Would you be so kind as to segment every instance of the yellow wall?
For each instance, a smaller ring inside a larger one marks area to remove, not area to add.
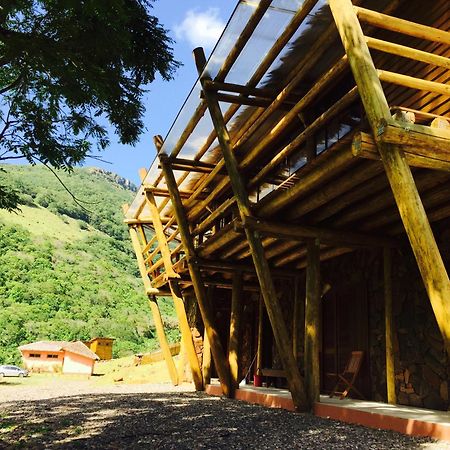
[[[107,338],[97,338],[93,340],[88,344],[90,350],[97,354],[101,360],[108,360],[112,359],[112,348],[114,340]]]

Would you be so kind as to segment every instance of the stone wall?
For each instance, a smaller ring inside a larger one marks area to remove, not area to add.
[[[442,339],[425,289],[412,253],[407,249],[393,253],[393,313],[394,325],[395,379],[397,399],[398,404],[444,410],[449,409],[449,398],[448,389],[450,372],[449,359],[445,353]],[[387,401],[386,389],[384,307],[383,263],[381,252],[361,252],[339,258],[342,271],[348,270],[351,275],[364,277],[366,281],[369,310],[369,366],[373,401]]]

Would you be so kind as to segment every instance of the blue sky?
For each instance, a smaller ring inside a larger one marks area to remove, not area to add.
[[[138,173],[139,167],[148,167],[155,155],[152,137],[157,133],[165,136],[180,108],[196,79],[197,74],[192,55],[192,50],[198,46],[203,46],[208,57],[236,5],[238,0],[211,0],[207,1],[195,0],[186,1],[180,0],[157,0],[154,4],[153,13],[169,31],[169,35],[177,42],[173,46],[176,59],[185,64],[176,73],[174,80],[168,82],[158,79],[150,85],[150,89],[145,100],[147,110],[145,119],[146,131],[141,137],[139,144],[134,147],[117,144],[112,134],[111,145],[103,152],[102,157],[111,164],[101,163],[97,161],[87,160],[85,165],[93,165],[103,167],[131,180],[136,184],[140,184]]]

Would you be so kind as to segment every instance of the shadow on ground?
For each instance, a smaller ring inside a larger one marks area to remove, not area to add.
[[[0,448],[49,449],[199,449],[207,448],[222,449],[287,449],[291,448],[312,449],[419,449],[430,440],[424,439],[413,439],[393,432],[373,430],[318,418],[307,414],[296,414],[281,410],[276,410],[196,393],[155,393],[151,394],[120,394],[76,396],[45,400],[9,403],[0,407]],[[434,444],[428,444],[427,448],[450,448]]]

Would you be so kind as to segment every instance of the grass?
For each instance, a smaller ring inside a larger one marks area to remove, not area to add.
[[[77,220],[70,218],[66,216],[62,217],[57,215],[42,207],[32,207],[23,205],[20,206],[21,212],[15,213],[10,213],[5,210],[0,209],[0,221],[12,225],[18,225],[23,227],[34,235],[41,237],[47,237],[66,242],[82,239],[92,234],[94,231],[85,230],[81,230]]]
[[[122,358],[97,362],[94,370],[94,374],[102,376],[95,377],[95,382],[99,384],[114,384],[118,380],[123,383],[128,384],[155,383],[163,383],[170,382],[170,377],[164,360],[148,364],[137,366],[134,365],[134,356]],[[176,362],[179,357],[174,357]]]

